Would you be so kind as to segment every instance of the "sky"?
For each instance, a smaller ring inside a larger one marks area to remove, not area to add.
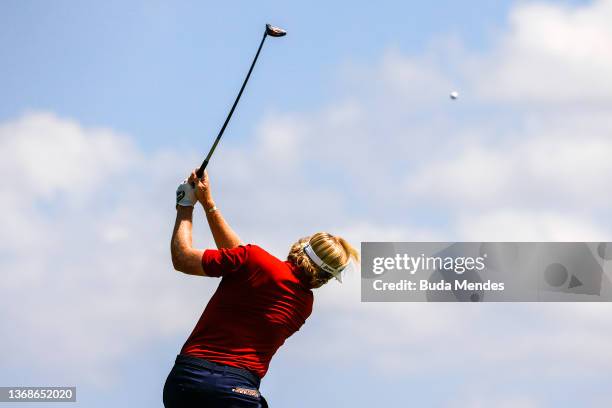
[[[611,241],[612,117],[612,0],[552,1],[310,2],[302,4],[287,2],[45,2],[6,0],[0,3],[0,167],[4,177],[0,184],[0,318],[4,326],[0,342],[0,385],[76,385],[78,402],[70,407],[161,407],[161,390],[174,359],[219,281],[187,276],[172,271],[169,253],[176,185],[200,162],[224,120],[268,22],[288,29],[286,38],[268,40],[244,96],[209,167],[215,202],[244,241],[256,243],[282,258],[296,239],[323,230],[344,236],[356,245],[365,241]],[[333,282],[316,291],[313,317],[278,351],[260,389],[273,407],[384,406],[542,408],[607,406],[612,379],[610,306],[606,304],[479,304],[361,303],[356,271],[341,285]],[[201,248],[214,246],[201,211],[195,211],[194,242]],[[455,89],[461,94],[456,102],[447,97]]]

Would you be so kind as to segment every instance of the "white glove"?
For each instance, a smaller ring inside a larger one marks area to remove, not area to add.
[[[176,193],[176,204],[180,206],[187,207],[193,207],[197,201],[195,194],[195,190],[187,180],[184,180],[178,187]]]

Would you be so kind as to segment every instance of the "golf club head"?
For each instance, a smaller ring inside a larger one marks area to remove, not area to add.
[[[287,35],[286,31],[278,27],[273,26],[269,24],[266,24],[266,31],[267,35],[269,35],[273,37],[281,37]]]

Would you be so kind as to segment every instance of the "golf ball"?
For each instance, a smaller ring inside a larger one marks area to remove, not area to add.
[[[458,99],[459,95],[460,94],[456,91],[454,91],[450,93],[450,97],[453,101],[454,100]]]

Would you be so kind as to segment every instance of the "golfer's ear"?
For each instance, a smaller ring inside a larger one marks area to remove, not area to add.
[[[202,264],[203,251],[192,248],[184,248],[172,254],[172,260],[175,271],[176,270],[190,275],[205,276]]]

